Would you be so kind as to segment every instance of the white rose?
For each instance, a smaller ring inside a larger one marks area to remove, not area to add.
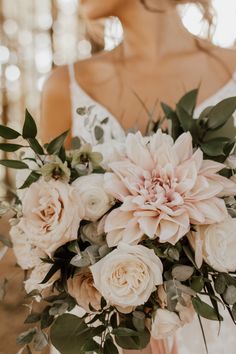
[[[125,144],[116,140],[109,140],[111,141],[101,144],[97,144],[97,145],[93,147],[93,151],[95,151],[101,153],[103,157],[103,159],[101,163],[101,166],[107,170],[109,166],[110,163],[114,161],[118,161],[125,157]]]
[[[28,238],[30,243],[42,249],[50,256],[57,248],[70,241],[77,239],[77,234],[82,212],[80,208],[81,204],[73,187],[66,183],[59,181],[52,180],[45,182],[42,178],[37,182],[32,184],[27,190],[22,201],[22,210],[23,216],[21,220],[21,227]]]
[[[162,275],[163,267],[159,258],[155,255],[154,251],[140,245],[136,245],[134,246],[120,243],[117,248],[94,265],[90,267],[93,275],[95,286],[105,299],[111,304],[118,307],[121,311],[125,312],[132,311],[132,308],[144,304],[149,298],[151,294],[156,288],[156,286],[162,284]]]
[[[205,261],[214,269],[220,272],[232,272],[236,271],[236,259],[235,255],[236,251],[236,219],[229,217],[223,222],[216,224],[205,226],[200,226],[196,227],[196,232],[192,232],[191,237],[191,242],[194,247],[196,247],[194,241],[199,239],[198,244],[202,244],[202,254]]]
[[[155,314],[155,316],[152,324],[151,335],[156,339],[162,339],[174,334],[178,328],[180,328],[182,324],[180,319],[178,315],[174,312],[164,309],[158,309]]]
[[[10,233],[11,238],[13,245],[13,249],[17,262],[17,263],[22,269],[26,270],[31,269],[41,263],[41,258],[45,257],[46,255],[44,252],[37,247],[31,244],[28,238],[24,232],[22,230],[19,223],[11,228]]]
[[[77,195],[77,199],[79,199],[80,203],[83,207],[84,211],[84,215],[83,217],[85,220],[96,221],[106,213],[111,207],[113,203],[114,199],[113,197],[109,196],[109,194],[105,192],[104,187],[104,174],[90,174],[92,175],[83,176],[78,178],[74,181],[72,185],[76,189]]]
[[[36,266],[32,271],[29,278],[24,282],[26,292],[29,293],[34,290],[39,290],[37,291],[41,292],[45,289],[51,286],[57,278],[59,278],[58,272],[54,274],[50,280],[46,283],[45,284],[41,284],[47,274],[51,268],[53,264],[45,263],[42,262]]]

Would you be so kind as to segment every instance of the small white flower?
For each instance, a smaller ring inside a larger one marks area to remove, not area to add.
[[[101,217],[113,206],[114,198],[109,195],[104,189],[104,174],[90,174],[92,175],[83,176],[78,178],[74,181],[72,185],[76,189],[77,198],[79,202],[83,207],[84,211],[84,215],[83,217],[85,220],[96,221]]]

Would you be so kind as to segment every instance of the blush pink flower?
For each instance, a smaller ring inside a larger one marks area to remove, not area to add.
[[[169,242],[173,244],[186,235],[190,228],[190,224],[211,224],[222,222],[228,215],[224,201],[221,196],[236,195],[236,185],[231,181],[217,174],[225,165],[209,160],[203,160],[203,152],[199,149],[193,152],[191,133],[184,133],[174,143],[172,138],[159,130],[156,134],[149,138],[145,138],[139,133],[128,135],[126,141],[126,158],[110,163],[111,173],[105,173],[105,190],[122,203],[120,207],[113,210],[107,217],[104,230],[107,234],[107,242],[110,247],[115,246],[121,241],[130,244],[137,244],[145,236],[153,239],[158,237],[160,242]]]

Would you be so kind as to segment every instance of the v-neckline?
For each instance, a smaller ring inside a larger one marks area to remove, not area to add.
[[[83,88],[75,78],[72,83],[80,92],[87,100],[91,102],[91,105],[95,105],[95,106],[99,107],[105,116],[109,116],[109,118],[114,120],[119,124],[121,128],[125,131],[124,127],[122,127],[122,125],[119,119],[115,117],[115,115],[104,105],[100,103],[96,100],[84,89]],[[236,92],[236,70],[235,70],[232,75],[230,79],[220,88],[213,94],[197,105],[195,111],[200,111],[202,110],[209,105],[211,105],[207,103],[211,101],[211,100],[215,100],[217,96],[221,96],[224,91],[232,84],[234,84],[235,86],[235,90]]]

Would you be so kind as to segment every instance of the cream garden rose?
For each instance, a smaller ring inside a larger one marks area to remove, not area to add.
[[[159,258],[155,255],[154,251],[147,248],[141,245],[134,246],[120,243],[116,249],[92,266],[90,268],[93,275],[95,286],[106,300],[112,305],[117,306],[121,312],[130,312],[135,307],[143,304],[147,301],[151,294],[156,288],[156,286],[162,284],[162,275],[163,267]]]
[[[232,272],[236,271],[236,259],[235,255],[236,251],[236,219],[234,218],[228,217],[224,222],[216,224],[205,226],[199,226],[195,228],[197,232],[191,232],[190,236],[190,240],[195,250],[195,253],[198,257],[197,261],[199,267],[203,258],[211,267],[220,272]]]
[[[152,325],[151,333],[153,338],[158,339],[162,339],[174,334],[175,334],[176,330],[182,326],[181,320],[177,314],[166,309],[161,309],[161,308],[156,311],[154,319]]]
[[[79,201],[76,193],[73,187],[66,183],[59,181],[52,180],[45,182],[42,178],[37,182],[32,184],[27,190],[22,200],[22,210],[23,216],[20,222],[20,226],[31,244],[37,246],[49,255],[50,255],[59,247],[64,244],[77,238],[77,232],[82,216],[81,201]]]
[[[104,174],[90,174],[92,175],[83,176],[76,179],[72,184],[76,191],[77,197],[80,201],[80,204],[82,204],[84,209],[84,213],[83,217],[85,220],[96,221],[106,213],[111,207],[113,203],[114,198],[109,195],[104,189]]]
[[[98,290],[94,287],[94,283],[92,274],[89,269],[85,269],[77,274],[72,278],[69,279],[67,284],[68,286],[68,291],[71,296],[75,298],[78,304],[79,305],[88,312],[90,312],[89,303],[94,309],[98,310],[100,309],[101,297],[101,295]]]

